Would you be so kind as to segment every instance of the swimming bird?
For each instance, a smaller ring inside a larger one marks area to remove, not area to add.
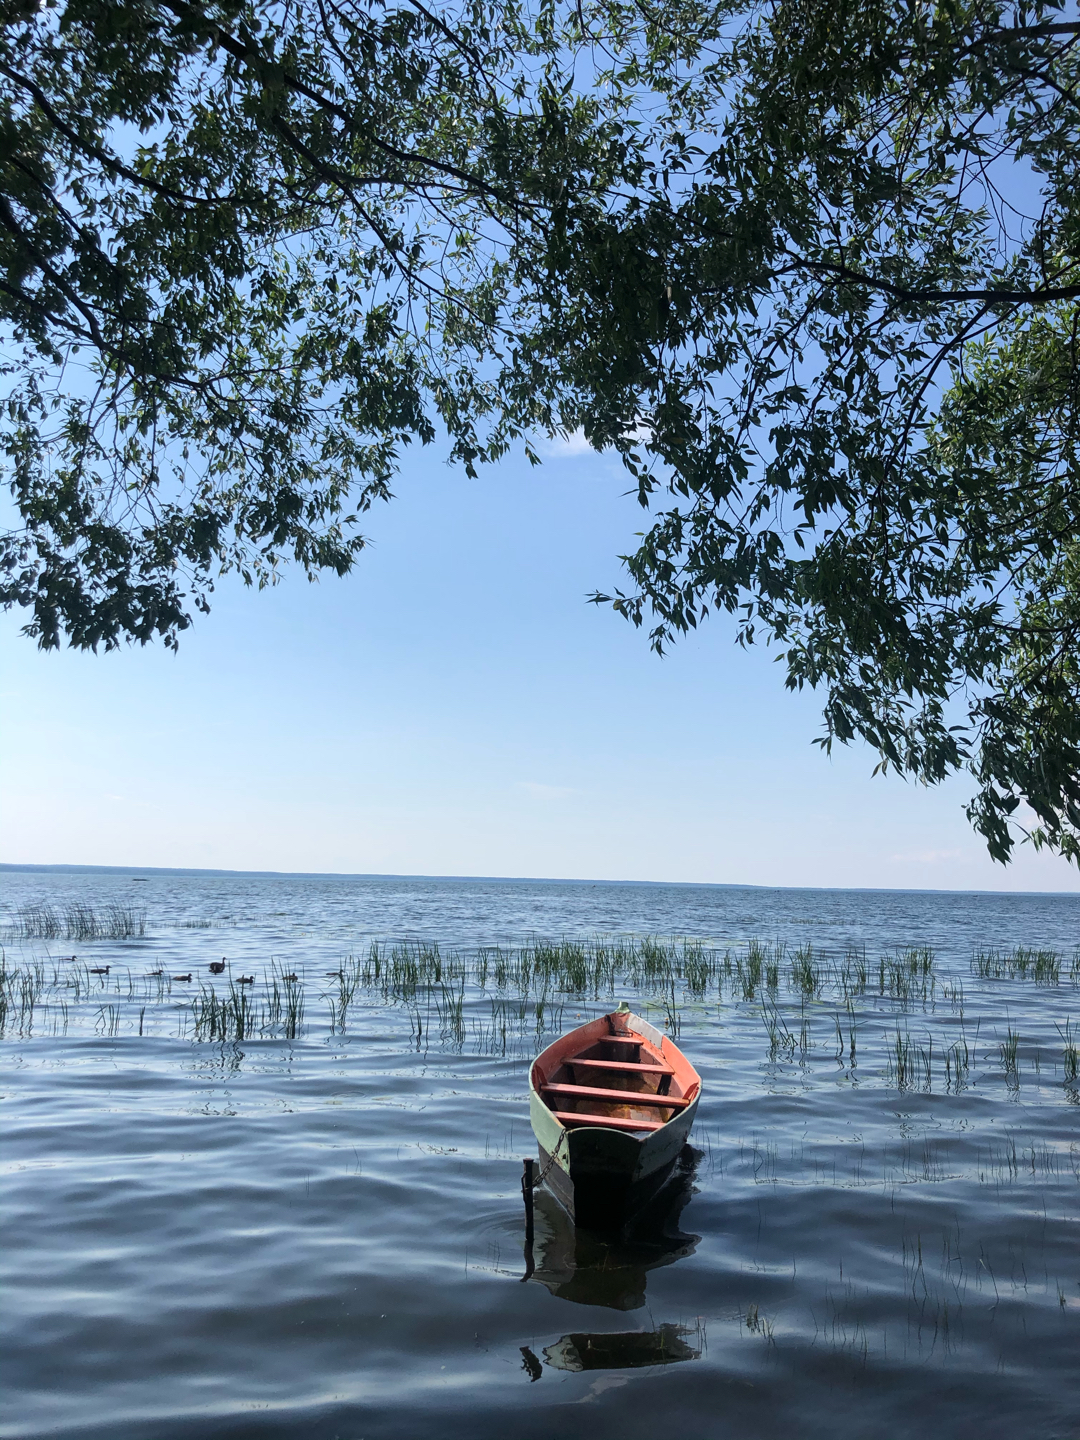
[[[344,972],[340,970],[335,970],[337,971],[325,972],[328,976],[343,980],[346,978]]]
[[[107,965],[103,967],[94,967],[89,969],[89,973],[95,975],[108,975],[111,967]]]
[[[148,972],[148,978],[159,978],[163,976],[165,972],[160,969],[152,972]]]
[[[189,973],[182,975],[177,975],[172,977],[174,981],[183,982],[190,982],[193,976]]]
[[[249,976],[247,977],[241,976],[237,978],[237,983],[243,985],[253,984],[255,976]]]
[[[209,965],[209,970],[211,974],[220,975],[225,970],[226,962],[224,956],[220,962],[211,962]]]
[[[295,974],[289,974],[282,977],[283,981],[288,982],[297,982],[299,977]]]

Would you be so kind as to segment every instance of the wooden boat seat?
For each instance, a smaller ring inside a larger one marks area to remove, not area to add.
[[[673,1109],[684,1109],[690,1104],[689,1100],[651,1092],[642,1092],[584,1086],[566,1083],[543,1084],[542,1090],[546,1093],[562,1096],[599,1100],[609,1103],[623,1105],[640,1105],[655,1106]]]
[[[662,1122],[616,1118],[601,1115],[575,1112],[555,1111],[555,1117],[567,1125],[590,1125],[628,1131],[655,1131],[663,1128]]]
[[[642,1074],[674,1075],[674,1070],[669,1065],[624,1061],[616,1061],[573,1057],[565,1061],[565,1065],[581,1065],[601,1068],[622,1073]]]

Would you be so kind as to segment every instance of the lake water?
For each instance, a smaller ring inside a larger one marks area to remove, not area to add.
[[[4,1437],[440,1440],[653,1439],[659,1428],[702,1437],[1080,1437],[1080,1104],[1067,1046],[1080,1024],[1080,896],[968,895],[553,883],[5,872],[4,1194]],[[573,1232],[555,1203],[539,1195],[534,1275],[524,1281],[521,1157],[534,1152],[526,1103],[527,1062],[542,1042],[625,998],[658,1025],[667,1020],[704,1079],[689,1180],[664,1236],[616,1242]],[[476,953],[528,938],[689,937],[710,958],[707,979],[618,979],[609,995],[547,990],[542,1014]],[[145,912],[145,935],[124,940],[14,939],[21,913],[109,907]],[[438,945],[449,976],[406,993],[372,977],[369,945],[405,939]],[[253,1029],[242,1039],[206,1039],[209,963],[226,957],[227,977],[252,976]],[[268,996],[287,972],[303,990],[304,1013],[284,1022]],[[746,983],[753,939],[775,967],[772,985]],[[930,970],[897,951],[932,946]],[[1007,959],[1018,945],[1047,956]]]

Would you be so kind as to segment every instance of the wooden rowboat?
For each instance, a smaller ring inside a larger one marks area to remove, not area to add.
[[[618,1229],[656,1195],[671,1175],[693,1125],[701,1089],[700,1076],[672,1040],[624,1006],[561,1037],[539,1055],[530,1069],[530,1119],[540,1150],[541,1176],[578,1225],[595,1229]]]

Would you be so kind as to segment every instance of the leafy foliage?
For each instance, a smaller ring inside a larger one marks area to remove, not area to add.
[[[0,23],[0,308],[14,339],[4,435],[20,524],[3,540],[0,603],[28,606],[40,644],[175,640],[224,568],[264,585],[290,557],[309,572],[348,570],[363,544],[358,518],[388,490],[400,447],[443,431],[467,469],[544,430],[575,429],[622,456],[653,522],[627,563],[633,586],[607,600],[665,646],[717,608],[736,616],[740,641],[775,643],[791,685],[823,688],[826,746],[865,739],[889,768],[932,783],[965,766],[978,782],[969,816],[998,860],[1010,857],[1018,823],[1035,841],[1080,861],[1080,499],[1077,470],[1080,208],[1076,180],[1080,21],[1060,0],[1008,5],[998,0],[678,0],[653,10],[642,0],[567,5],[467,0],[437,12],[418,0],[59,1],[50,9],[4,0]]]
[[[532,339],[538,366],[559,354],[575,388],[566,416],[598,444],[619,447],[647,505],[672,495],[627,563],[636,590],[601,597],[640,625],[650,613],[657,650],[716,608],[735,614],[744,644],[763,637],[780,646],[789,685],[825,688],[825,746],[862,737],[879,751],[881,765],[932,782],[965,765],[979,782],[969,815],[999,861],[1011,854],[1014,820],[1034,811],[1031,839],[1080,860],[1080,676],[1076,658],[1080,513],[1077,461],[1080,204],[1076,184],[1080,23],[1053,5],[793,2],[718,8],[700,25],[642,26],[636,9],[608,11],[607,31],[620,39],[610,83],[647,84],[666,99],[654,132],[655,164],[628,205],[588,210],[560,253],[573,278]]]
[[[497,366],[513,300],[504,254],[522,228],[542,226],[555,186],[602,184],[610,162],[597,104],[552,90],[550,18],[476,0],[445,20],[417,0],[392,8],[371,0],[291,0],[283,5],[177,0],[70,0],[46,9],[7,0],[0,37],[3,136],[0,277],[3,314],[21,354],[11,362],[5,443],[21,525],[4,540],[2,602],[31,608],[30,632],[51,647],[64,635],[81,647],[161,636],[172,645],[223,568],[265,585],[288,556],[308,570],[348,571],[363,543],[356,518],[388,492],[399,447],[444,427],[465,466],[498,454],[533,421],[530,406],[498,407],[486,366]]]

